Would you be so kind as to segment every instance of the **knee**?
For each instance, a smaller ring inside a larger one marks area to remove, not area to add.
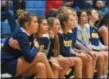
[[[104,60],[107,61],[108,61],[108,55],[106,54],[104,54]]]
[[[63,60],[66,65],[69,64],[69,60],[67,58],[63,58]]]
[[[84,62],[87,62],[85,63],[89,62],[88,63],[94,61],[93,60],[93,59],[90,55],[86,54],[83,58],[84,58]]]
[[[104,56],[101,54],[98,55],[98,60],[101,62],[105,61],[104,60]]]
[[[89,61],[90,62],[92,63],[93,59],[90,55],[88,59]],[[95,59],[96,61],[96,58]]]
[[[46,59],[47,58],[45,54],[41,52],[38,52],[37,56],[38,56],[43,59]]]
[[[59,64],[58,60],[54,58],[50,59],[52,62]]]
[[[76,58],[75,64],[76,63],[78,65],[82,66],[82,60],[80,58]]]
[[[39,62],[39,63],[36,64],[37,69],[40,71],[46,71],[46,67],[44,63]]]
[[[98,56],[97,55],[96,53],[98,52],[92,51],[91,52],[92,55],[90,55],[93,61],[96,61]]]
[[[66,58],[63,58],[63,66],[68,67],[70,67],[71,62],[68,62],[70,61]]]

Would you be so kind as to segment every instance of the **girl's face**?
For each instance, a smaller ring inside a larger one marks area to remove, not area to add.
[[[74,28],[76,19],[73,15],[69,15],[69,17],[66,23],[66,26],[71,29]]]
[[[104,4],[102,0],[98,0],[95,5],[97,8],[101,8],[105,5]]]
[[[78,23],[78,17],[76,11],[73,11],[73,16],[76,18],[74,22],[74,26],[76,26]]]
[[[43,34],[44,32],[44,34],[48,32],[48,24],[46,19],[42,20],[42,22],[40,23],[40,27],[39,29]]]
[[[73,11],[73,16],[76,17],[77,21],[78,19],[77,12],[75,11]]]
[[[30,29],[32,33],[36,33],[38,31],[39,25],[37,19],[37,17],[32,17],[32,19],[29,25],[29,31]]]
[[[80,16],[80,22],[84,23],[84,24],[88,22],[88,17],[86,12],[82,12]]]
[[[60,21],[57,19],[55,19],[53,25],[53,29],[56,34],[60,32],[61,28]]]
[[[92,10],[91,14],[91,18],[96,21],[99,20],[99,15],[97,11],[96,10]]]

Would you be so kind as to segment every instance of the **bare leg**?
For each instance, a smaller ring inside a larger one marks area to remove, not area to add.
[[[103,54],[99,52],[96,53],[97,57],[97,61],[96,66],[98,78],[99,77],[103,75],[103,70],[104,58]]]
[[[38,62],[43,62],[45,64],[47,73],[47,77],[50,78],[55,78],[54,74],[50,66],[44,53],[38,53],[34,60],[32,61],[34,62],[29,63],[26,61],[24,61],[26,60],[22,57],[18,59],[17,70],[17,75],[16,73],[17,76],[22,74],[23,73],[27,70],[29,69],[27,68],[30,68],[35,64]]]
[[[40,62],[38,63],[32,67],[27,70],[27,71],[22,74],[22,77],[29,77],[33,75],[35,75],[35,77],[40,78],[46,78],[46,68],[44,64]]]
[[[104,64],[103,73],[104,75],[107,74],[108,66],[108,51],[102,51],[102,52],[104,56],[104,61],[105,59]]]
[[[47,75],[45,71],[46,71],[46,68],[44,64],[40,63],[39,62],[36,66],[38,67],[36,68],[38,71],[38,73],[36,75],[37,78],[46,78],[46,74]]]
[[[80,58],[78,57],[68,57],[71,58],[74,62],[75,63],[74,70],[74,74],[75,78],[77,78],[81,79],[82,77],[82,62]]]
[[[94,76],[94,73],[97,60],[98,56],[95,54],[99,52],[92,51],[90,52],[94,54],[90,55],[92,59],[92,68],[93,66],[92,71],[92,76]],[[93,56],[92,57],[92,55],[93,55]]]
[[[54,73],[56,78],[60,77],[59,76],[59,70],[61,69],[58,69],[52,66],[52,69]],[[59,62],[55,59],[57,58],[52,57],[50,60],[60,66]]]
[[[59,71],[59,78],[64,78],[66,73],[67,73],[68,70],[70,66],[69,67],[69,63],[70,63],[68,59],[64,57],[60,57],[55,59],[59,60],[58,61],[60,65],[63,69]]]
[[[83,65],[83,76],[85,79],[89,78],[93,78],[93,74],[91,73],[93,73],[92,69],[93,71],[92,60],[91,56],[87,55],[89,54],[83,53],[82,53],[80,57],[82,59]]]

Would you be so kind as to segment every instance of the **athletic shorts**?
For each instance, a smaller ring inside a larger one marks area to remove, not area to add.
[[[14,59],[10,61],[8,61],[10,62],[6,61],[2,64],[1,65],[1,73],[8,73],[14,76],[16,75],[16,73],[17,63],[18,59]]]

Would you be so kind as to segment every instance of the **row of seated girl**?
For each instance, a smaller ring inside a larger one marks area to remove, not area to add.
[[[90,10],[90,15],[89,13],[90,20],[88,23],[88,17],[86,11],[84,11],[78,12],[78,17],[77,19],[76,11],[69,8],[65,8],[69,11],[62,11],[63,9],[59,11],[59,15],[56,16],[58,17],[51,17],[47,19],[43,17],[38,17],[32,14],[25,11],[19,10],[18,13],[19,18],[18,19],[20,27],[20,28],[16,30],[16,31],[5,43],[2,50],[1,57],[1,65],[2,73],[9,73],[15,76],[28,77],[33,76],[37,78],[64,78],[66,73],[70,68],[74,67],[74,77],[77,78],[93,78],[95,67],[97,70],[97,74],[99,78],[104,78],[107,73],[108,63],[108,47],[101,44],[99,38],[98,32],[96,28],[94,26],[92,22],[91,17],[97,16],[99,15],[93,15],[94,11],[96,14],[96,10]],[[87,33],[83,34],[83,31]]]

